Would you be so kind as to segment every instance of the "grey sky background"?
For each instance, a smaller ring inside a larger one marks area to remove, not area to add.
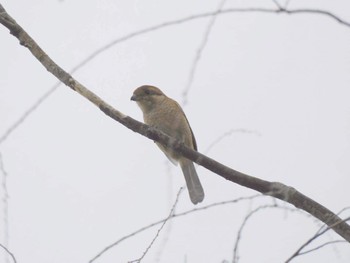
[[[350,205],[350,117],[350,29],[327,16],[307,14],[294,15],[251,13],[230,13],[218,15],[200,59],[184,108],[197,140],[199,151],[237,170],[266,180],[277,181],[292,186],[335,212]],[[87,262],[105,247],[122,237],[169,214],[179,188],[185,184],[179,167],[174,167],[151,141],[129,130],[107,117],[83,98],[66,87],[61,86],[0,145],[3,166],[7,173],[9,246],[19,262]],[[16,20],[60,66],[69,71],[93,52],[114,40],[144,28],[196,14],[215,11],[220,1],[110,1],[37,1],[2,1],[3,5]],[[182,103],[192,64],[211,17],[207,17],[167,27],[135,37],[111,47],[74,73],[74,77],[120,111],[142,121],[141,111],[130,98],[134,89],[142,84],[151,84],[159,87],[169,96]],[[245,216],[260,205],[275,203],[269,196],[213,208],[169,221],[143,262],[231,262],[237,232]],[[41,96],[58,82],[4,28],[0,26],[0,137]],[[265,209],[251,218],[243,232],[239,249],[240,262],[283,262],[304,242],[316,232],[320,225],[302,212],[288,212],[278,209]],[[198,172],[206,194],[205,201],[197,207],[244,196],[252,196],[255,192],[227,181],[199,166]],[[101,256],[96,262],[126,262],[140,257],[156,233],[156,227],[128,240]],[[349,244],[338,244],[298,258],[292,262],[350,262]],[[350,3],[346,1],[303,1],[291,0],[288,8],[313,8],[329,11],[350,22]],[[254,7],[277,8],[273,1],[227,1],[223,7]],[[194,208],[184,190],[176,207],[177,213]],[[0,242],[5,243],[4,202],[1,202]],[[330,232],[320,241],[341,239],[335,234]],[[0,253],[0,262],[5,262],[4,256]],[[350,216],[350,211],[345,211],[343,217]],[[2,198],[6,195],[1,187]],[[219,138],[215,145],[205,152]]]

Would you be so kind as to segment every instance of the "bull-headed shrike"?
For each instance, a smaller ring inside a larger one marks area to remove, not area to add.
[[[136,101],[143,113],[144,122],[149,125],[163,132],[169,136],[182,142],[188,147],[197,150],[197,146],[196,141],[189,123],[182,109],[178,103],[164,94],[161,90],[153,86],[145,85],[136,89],[132,95],[131,100]],[[195,204],[201,202],[204,198],[204,192],[192,161],[178,154],[170,148],[166,147],[159,143],[156,143],[158,147],[162,150],[171,162],[176,165],[179,163],[183,172],[191,201]]]

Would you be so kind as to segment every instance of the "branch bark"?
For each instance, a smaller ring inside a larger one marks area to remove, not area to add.
[[[309,213],[326,224],[337,233],[350,243],[350,226],[334,213],[320,204],[293,188],[277,182],[270,182],[251,176],[245,174],[230,168],[206,156],[187,147],[159,131],[128,116],[115,109],[77,81],[69,74],[56,64],[6,11],[0,3],[0,23],[4,26],[9,29],[11,34],[15,36],[24,47],[28,48],[35,58],[51,73],[63,83],[87,99],[95,105],[108,116],[117,121],[126,127],[150,139],[172,148],[178,153],[228,180],[232,182],[257,191],[266,195],[269,195],[289,203]],[[286,10],[281,11],[286,12]]]

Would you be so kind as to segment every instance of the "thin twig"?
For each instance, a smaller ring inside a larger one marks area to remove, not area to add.
[[[224,205],[237,203],[241,201],[247,200],[251,200],[258,197],[266,197],[266,196],[259,194],[255,195],[254,195],[246,197],[241,197],[236,199],[225,201],[214,203],[206,206],[194,208],[187,211],[175,214],[174,214],[168,219],[172,220],[171,219],[180,217],[197,212],[209,209],[215,207]],[[164,222],[167,218],[165,218],[143,227],[123,237],[111,244],[107,246],[89,261],[89,263],[93,262],[105,253],[114,247],[115,247],[125,240],[151,228]]]
[[[286,0],[285,2],[284,9],[287,9],[290,3],[290,0]]]
[[[2,190],[3,214],[3,224],[4,230],[3,228],[4,238],[4,246],[7,247],[9,243],[9,230],[8,211],[8,198],[9,198],[7,186],[7,180],[8,174],[4,166],[2,154],[0,152],[0,169],[2,176]],[[9,258],[5,253],[5,262],[9,262]]]
[[[171,233],[172,229],[172,221],[169,221],[166,228],[163,232],[162,239],[158,248],[155,256],[154,261],[156,263],[160,262],[161,257],[164,250],[169,240],[169,237]],[[171,166],[169,161],[165,159],[164,164],[167,175],[167,184],[168,182],[167,189],[167,199],[169,203],[169,207],[173,206],[172,205],[172,199],[173,193],[172,188],[173,188],[171,172]],[[185,189],[186,189],[186,185],[181,186]]]
[[[20,118],[19,118],[1,135],[0,140],[0,145],[7,139],[9,135],[10,135],[22,124],[23,124],[26,119],[47,99],[54,93],[59,86],[60,86],[61,82],[58,82],[51,88],[42,95],[22,114]]]
[[[173,221],[170,221],[168,224],[168,225],[166,229],[165,228],[165,233],[163,235],[162,241],[160,242],[160,246],[157,250],[154,261],[155,263],[159,263],[161,259],[163,252],[169,240],[170,235],[172,228],[172,224],[169,224]]]
[[[334,241],[329,241],[322,244],[316,247],[309,250],[307,250],[303,252],[299,253],[299,255],[303,255],[309,253],[320,249],[328,245],[339,243],[347,243],[348,245],[348,242],[344,240],[332,240]]]
[[[277,8],[281,10],[284,9],[279,3],[277,0],[273,0],[273,1],[277,7]]]
[[[350,220],[350,217],[347,217],[347,218],[340,220],[337,222],[331,225],[327,226],[327,228],[326,228],[321,231],[318,230],[314,236],[313,236],[309,239],[294,252],[286,261],[286,263],[288,263],[298,256],[302,255],[302,250],[312,242],[319,237],[337,225],[342,224],[340,223],[346,222]]]
[[[234,133],[251,134],[253,134],[257,136],[261,136],[260,132],[253,130],[251,130],[240,128],[236,129],[232,129],[224,133],[209,145],[204,152],[206,154],[208,154],[211,149],[217,144],[225,138],[233,134]]]
[[[260,211],[264,209],[275,208],[281,209],[294,212],[296,211],[300,212],[300,210],[295,208],[285,207],[287,206],[281,206],[276,203],[275,204],[269,205],[262,205],[256,208],[247,214],[244,219],[239,229],[237,234],[234,248],[233,253],[233,257],[232,261],[233,263],[237,263],[239,260],[238,250],[239,246],[241,240],[242,232],[248,221],[251,217]]]
[[[217,16],[222,9],[225,4],[227,0],[222,0],[219,4],[217,9],[216,14],[213,15],[210,20],[206,27],[206,29],[201,42],[197,50],[194,60],[193,60],[189,76],[188,77],[187,84],[182,94],[183,98],[182,104],[183,106],[187,104],[187,96],[190,89],[192,85],[198,65],[204,49],[206,46],[208,42],[210,34],[215,23]]]
[[[10,252],[8,248],[7,250],[7,247],[6,247],[0,243],[0,247],[4,249],[6,252],[7,253],[10,255],[14,263],[17,263],[16,259],[13,253]]]
[[[146,255],[158,237],[161,231],[165,225],[173,215],[177,204],[181,193],[184,188],[182,187],[181,187],[178,192],[176,198],[175,202],[174,203],[168,216],[163,222],[158,230],[156,234],[149,245],[144,252],[141,257],[135,260],[129,261],[129,263],[133,263],[135,262],[140,263],[141,261]]]

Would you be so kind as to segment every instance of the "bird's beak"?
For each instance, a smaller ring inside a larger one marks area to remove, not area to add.
[[[131,98],[130,99],[130,100],[135,101],[137,101],[137,97],[134,93]]]

